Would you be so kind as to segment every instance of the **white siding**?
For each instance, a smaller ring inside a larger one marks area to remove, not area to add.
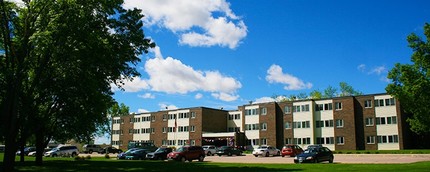
[[[314,139],[314,132],[313,125],[314,127],[313,110],[314,110],[313,103],[312,101],[306,101],[302,102],[295,102],[294,101],[293,106],[304,105],[309,105],[309,111],[305,112],[302,111],[302,107],[300,112],[294,112],[294,109],[293,112],[293,122],[304,121],[309,121],[310,123],[310,128],[293,128],[294,130],[294,138],[305,138],[309,137],[310,139],[310,144],[313,144],[315,142]],[[306,148],[309,144],[300,144],[300,146]]]

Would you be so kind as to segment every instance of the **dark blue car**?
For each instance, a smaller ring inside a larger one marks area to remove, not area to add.
[[[311,146],[302,153],[298,155],[294,158],[294,163],[316,163],[320,162],[327,161],[330,163],[333,163],[334,157],[332,151],[326,147],[320,146]]]

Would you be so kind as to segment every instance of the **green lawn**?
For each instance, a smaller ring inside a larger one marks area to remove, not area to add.
[[[26,157],[26,162],[22,163],[18,162],[16,164],[16,170],[21,171],[35,172],[44,171],[75,171],[108,172],[127,171],[131,172],[144,171],[156,172],[163,171],[171,171],[176,172],[180,171],[197,172],[203,171],[206,172],[220,172],[224,171],[245,172],[269,172],[292,171],[331,171],[391,171],[429,171],[430,167],[430,161],[410,164],[330,164],[326,163],[318,164],[249,164],[227,163],[221,163],[199,162],[194,161],[191,163],[168,162],[158,161],[138,161],[120,160],[100,158],[95,158],[77,161],[72,158],[44,158],[44,166],[35,166],[34,162],[34,158]],[[3,156],[2,153],[0,159],[2,160]]]

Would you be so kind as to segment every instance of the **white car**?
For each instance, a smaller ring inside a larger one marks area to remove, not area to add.
[[[79,152],[76,146],[60,146],[55,148],[54,148],[51,150],[44,153],[44,156],[47,157],[67,156],[71,156],[73,157],[78,155],[79,153]]]
[[[266,145],[262,145],[264,146],[259,146],[258,148],[253,150],[252,154],[256,157],[261,156],[265,156],[267,157],[271,155],[274,156],[279,156],[280,154],[280,150],[274,147]]]
[[[208,156],[215,155],[217,151],[217,147],[213,145],[204,145],[203,147],[202,145],[203,151],[204,149],[206,155]]]

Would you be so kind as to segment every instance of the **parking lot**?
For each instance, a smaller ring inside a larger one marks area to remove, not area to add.
[[[334,163],[343,163],[366,164],[387,164],[406,163],[410,163],[424,161],[430,161],[430,154],[334,154]],[[204,161],[207,162],[215,162],[238,163],[274,163],[272,164],[281,163],[293,163],[294,157],[283,157],[279,156],[271,157],[255,157],[249,154],[241,156],[221,156],[223,157],[215,156],[207,156]],[[90,155],[93,157],[103,157],[105,154],[98,154],[94,153],[92,154],[79,154],[79,156],[85,156]],[[108,154],[112,158],[116,158],[116,154]]]

